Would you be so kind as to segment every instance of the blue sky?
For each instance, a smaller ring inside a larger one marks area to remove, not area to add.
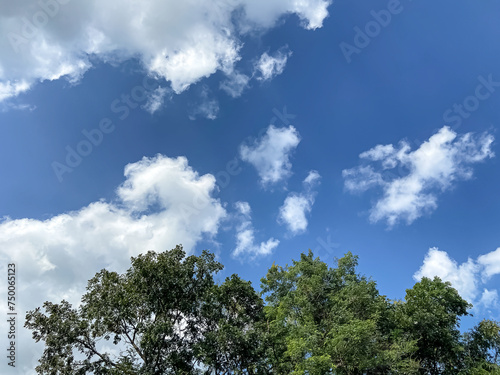
[[[349,251],[360,256],[359,271],[377,280],[381,293],[397,300],[422,276],[439,276],[451,282],[475,307],[463,326],[470,326],[482,318],[499,319],[500,243],[498,232],[500,213],[497,128],[500,117],[499,4],[493,1],[433,2],[402,0],[360,2],[319,0],[239,1],[188,2],[132,1],[29,0],[0,5],[0,203],[0,241],[1,269],[13,260],[19,268],[19,312],[37,307],[45,300],[78,302],[86,281],[103,267],[124,271],[131,257],[147,250],[163,251],[181,243],[189,253],[199,254],[203,248],[215,252],[226,267],[219,279],[236,273],[258,285],[272,262],[284,265],[310,248],[327,263]],[[18,323],[24,350],[19,359],[28,374],[42,350]]]

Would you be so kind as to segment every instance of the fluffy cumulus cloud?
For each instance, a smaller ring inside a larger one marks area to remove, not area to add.
[[[76,304],[83,292],[86,281],[102,268],[106,268],[122,272],[130,265],[130,257],[149,250],[162,251],[173,248],[177,244],[183,244],[186,252],[192,252],[197,242],[203,238],[211,238],[218,233],[219,222],[227,215],[220,202],[211,196],[216,188],[214,176],[208,174],[201,176],[188,165],[185,157],[170,158],[159,155],[153,158],[146,158],[125,167],[125,182],[117,189],[115,202],[97,201],[79,210],[58,215],[46,220],[22,219],[12,220],[5,217],[0,223],[0,259],[4,265],[14,262],[18,269],[20,304],[16,307],[20,312],[40,306],[46,300],[57,302],[64,299]],[[32,370],[41,352],[34,345],[29,332],[18,327],[21,332],[20,344],[26,345],[24,354],[33,353],[33,362],[26,365]],[[7,311],[1,311],[4,317]],[[0,325],[3,331],[6,325]]]
[[[488,279],[493,276],[500,273],[500,248],[496,250],[487,254],[483,255],[478,258],[478,263],[484,267],[484,279]]]
[[[271,238],[266,241],[259,244],[255,244],[255,234],[251,219],[251,209],[248,202],[239,202],[234,205],[238,213],[240,223],[237,227],[236,240],[236,246],[232,254],[234,258],[248,256],[253,259],[259,256],[263,256],[271,254],[274,249],[279,245],[279,240]]]
[[[280,128],[270,125],[265,134],[251,145],[242,145],[239,150],[241,159],[253,165],[256,169],[259,175],[262,186],[267,187],[273,184],[286,180],[291,174],[291,167],[290,156],[300,142],[300,137],[296,129],[292,126]]]
[[[131,58],[138,58],[149,75],[169,81],[174,92],[180,93],[194,83],[219,71],[229,75],[233,74],[235,65],[241,58],[242,36],[254,30],[265,31],[273,27],[284,15],[295,14],[300,18],[304,27],[308,29],[318,29],[328,15],[327,9],[332,0],[280,0],[274,1],[252,0],[216,0],[208,2],[203,0],[188,0],[184,1],[144,0],[139,2],[131,0],[47,0],[33,1],[0,2],[0,34],[6,37],[0,39],[0,101],[16,96],[26,91],[37,82],[65,77],[72,82],[77,82],[97,60],[116,64]]]
[[[422,265],[418,271],[414,274],[414,279],[418,281],[423,277],[433,278],[435,275],[445,281],[449,281],[452,285],[460,294],[464,298],[469,302],[473,303],[478,309],[480,307],[489,308],[496,306],[498,302],[498,294],[497,290],[490,290],[484,287],[488,280],[493,276],[500,274],[500,248],[494,251],[480,256],[475,260],[469,258],[466,262],[459,264],[449,256],[449,254],[436,248],[431,248],[426,255]]]
[[[319,183],[320,177],[319,173],[316,171],[311,171],[303,182],[304,188],[304,192],[300,193],[290,193],[285,200],[284,203],[279,210],[278,222],[286,225],[291,234],[295,235],[303,232],[307,229],[308,223],[307,215],[311,212],[315,199],[316,192],[312,190],[314,186]]]
[[[374,187],[380,187],[383,191],[382,195],[371,209],[370,218],[373,223],[385,219],[390,227],[402,220],[409,224],[427,212],[434,210],[437,206],[437,194],[450,188],[456,181],[470,179],[473,172],[471,165],[495,156],[490,148],[494,138],[491,134],[474,135],[470,133],[458,135],[448,127],[444,127],[413,151],[408,143],[403,141],[396,147],[392,145],[379,145],[359,155],[366,163],[355,168],[344,170],[343,175],[346,189],[352,192],[363,192]]]

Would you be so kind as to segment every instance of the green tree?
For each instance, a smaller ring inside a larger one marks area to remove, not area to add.
[[[463,336],[459,330],[460,319],[471,307],[448,282],[425,278],[406,291],[405,301],[391,301],[379,293],[375,282],[357,273],[358,258],[350,253],[337,260],[335,267],[330,267],[310,251],[290,266],[281,267],[273,264],[263,279],[261,296],[254,290],[251,283],[233,275],[219,285],[214,282],[214,275],[224,267],[206,250],[199,256],[189,256],[179,247],[162,253],[149,252],[132,259],[131,267],[123,274],[102,270],[90,280],[78,308],[74,308],[66,301],[56,304],[46,301],[43,306],[27,313],[25,326],[33,331],[34,340],[45,342],[45,349],[36,369],[39,374],[58,374],[223,375],[235,374],[262,375],[378,375],[415,374],[436,375],[463,374],[473,375],[500,374],[500,323],[485,319]]]
[[[302,254],[300,261],[294,261],[292,266],[281,267],[273,265],[262,280],[262,290],[267,303],[265,310],[268,327],[267,334],[272,344],[269,348],[268,358],[275,374],[377,374],[387,373],[392,368],[405,370],[407,375],[415,372],[416,362],[412,360],[411,353],[415,351],[414,343],[404,335],[391,335],[392,324],[389,320],[394,309],[387,299],[379,294],[375,282],[356,273],[357,257],[349,253],[338,260],[336,268],[330,268],[309,251],[308,255]]]
[[[464,374],[500,374],[500,323],[492,320],[482,320],[480,323],[463,335],[465,348],[464,365]]]
[[[200,347],[200,357],[206,368],[205,374],[264,374],[267,366],[264,356],[264,346],[262,332],[262,325],[264,321],[263,301],[253,288],[250,282],[242,280],[236,275],[232,275],[219,287],[215,287],[212,294],[213,303],[207,305],[205,313],[208,317],[204,343]]]
[[[37,341],[45,341],[45,349],[36,369],[39,374],[211,374],[242,373],[257,374],[259,364],[257,330],[254,326],[263,313],[261,300],[250,285],[234,276],[218,287],[215,283],[212,276],[224,267],[214,259],[214,255],[204,251],[201,256],[188,256],[179,246],[172,250],[157,254],[151,251],[132,259],[132,267],[124,274],[103,270],[90,280],[80,307],[75,309],[66,301],[56,304],[44,302],[44,312],[39,308],[27,313],[25,326],[33,331],[33,338]],[[105,348],[113,343],[115,355]]]
[[[411,338],[417,340],[416,358],[420,361],[421,366],[420,373],[433,375],[446,374],[457,374],[461,367],[461,358],[464,350],[459,329],[460,317],[468,315],[467,310],[472,306],[464,300],[449,282],[444,282],[436,276],[433,280],[424,277],[421,281],[416,283],[413,288],[406,291],[405,303],[399,305],[397,317],[401,329],[409,334]]]

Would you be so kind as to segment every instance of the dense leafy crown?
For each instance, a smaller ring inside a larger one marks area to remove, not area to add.
[[[180,245],[173,250],[157,253],[151,251],[133,258],[129,270],[123,274],[102,270],[90,280],[78,308],[74,308],[66,301],[56,304],[46,301],[43,306],[27,313],[25,326],[33,331],[33,338],[46,344],[37,370],[38,374],[187,374],[300,374],[304,375],[425,374],[500,374],[500,323],[486,319],[464,335],[459,330],[460,318],[467,315],[471,307],[450,284],[439,279],[424,278],[406,291],[405,301],[391,301],[379,293],[375,282],[356,273],[358,258],[350,253],[336,261],[336,267],[330,267],[310,252],[291,264],[283,267],[273,264],[261,282],[261,295],[248,283],[234,274],[218,286],[213,276],[224,267],[206,250],[199,256],[187,256]]]

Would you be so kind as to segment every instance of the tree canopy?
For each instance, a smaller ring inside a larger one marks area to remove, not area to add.
[[[471,307],[450,284],[437,278],[424,278],[407,291],[404,301],[394,301],[379,293],[375,281],[357,273],[358,258],[349,252],[336,261],[335,267],[331,267],[309,252],[289,266],[272,265],[261,281],[260,294],[249,283],[234,274],[218,285],[213,278],[224,267],[206,250],[199,256],[187,256],[180,245],[171,250],[160,253],[148,252],[131,259],[131,266],[123,275],[103,269],[90,280],[77,309],[64,300],[57,304],[47,301],[43,306],[27,312],[25,326],[33,331],[33,340],[45,342],[45,349],[36,369],[39,374],[256,374],[348,375],[381,374],[500,374],[500,322],[484,320],[463,335],[459,330],[460,318],[467,315]]]

